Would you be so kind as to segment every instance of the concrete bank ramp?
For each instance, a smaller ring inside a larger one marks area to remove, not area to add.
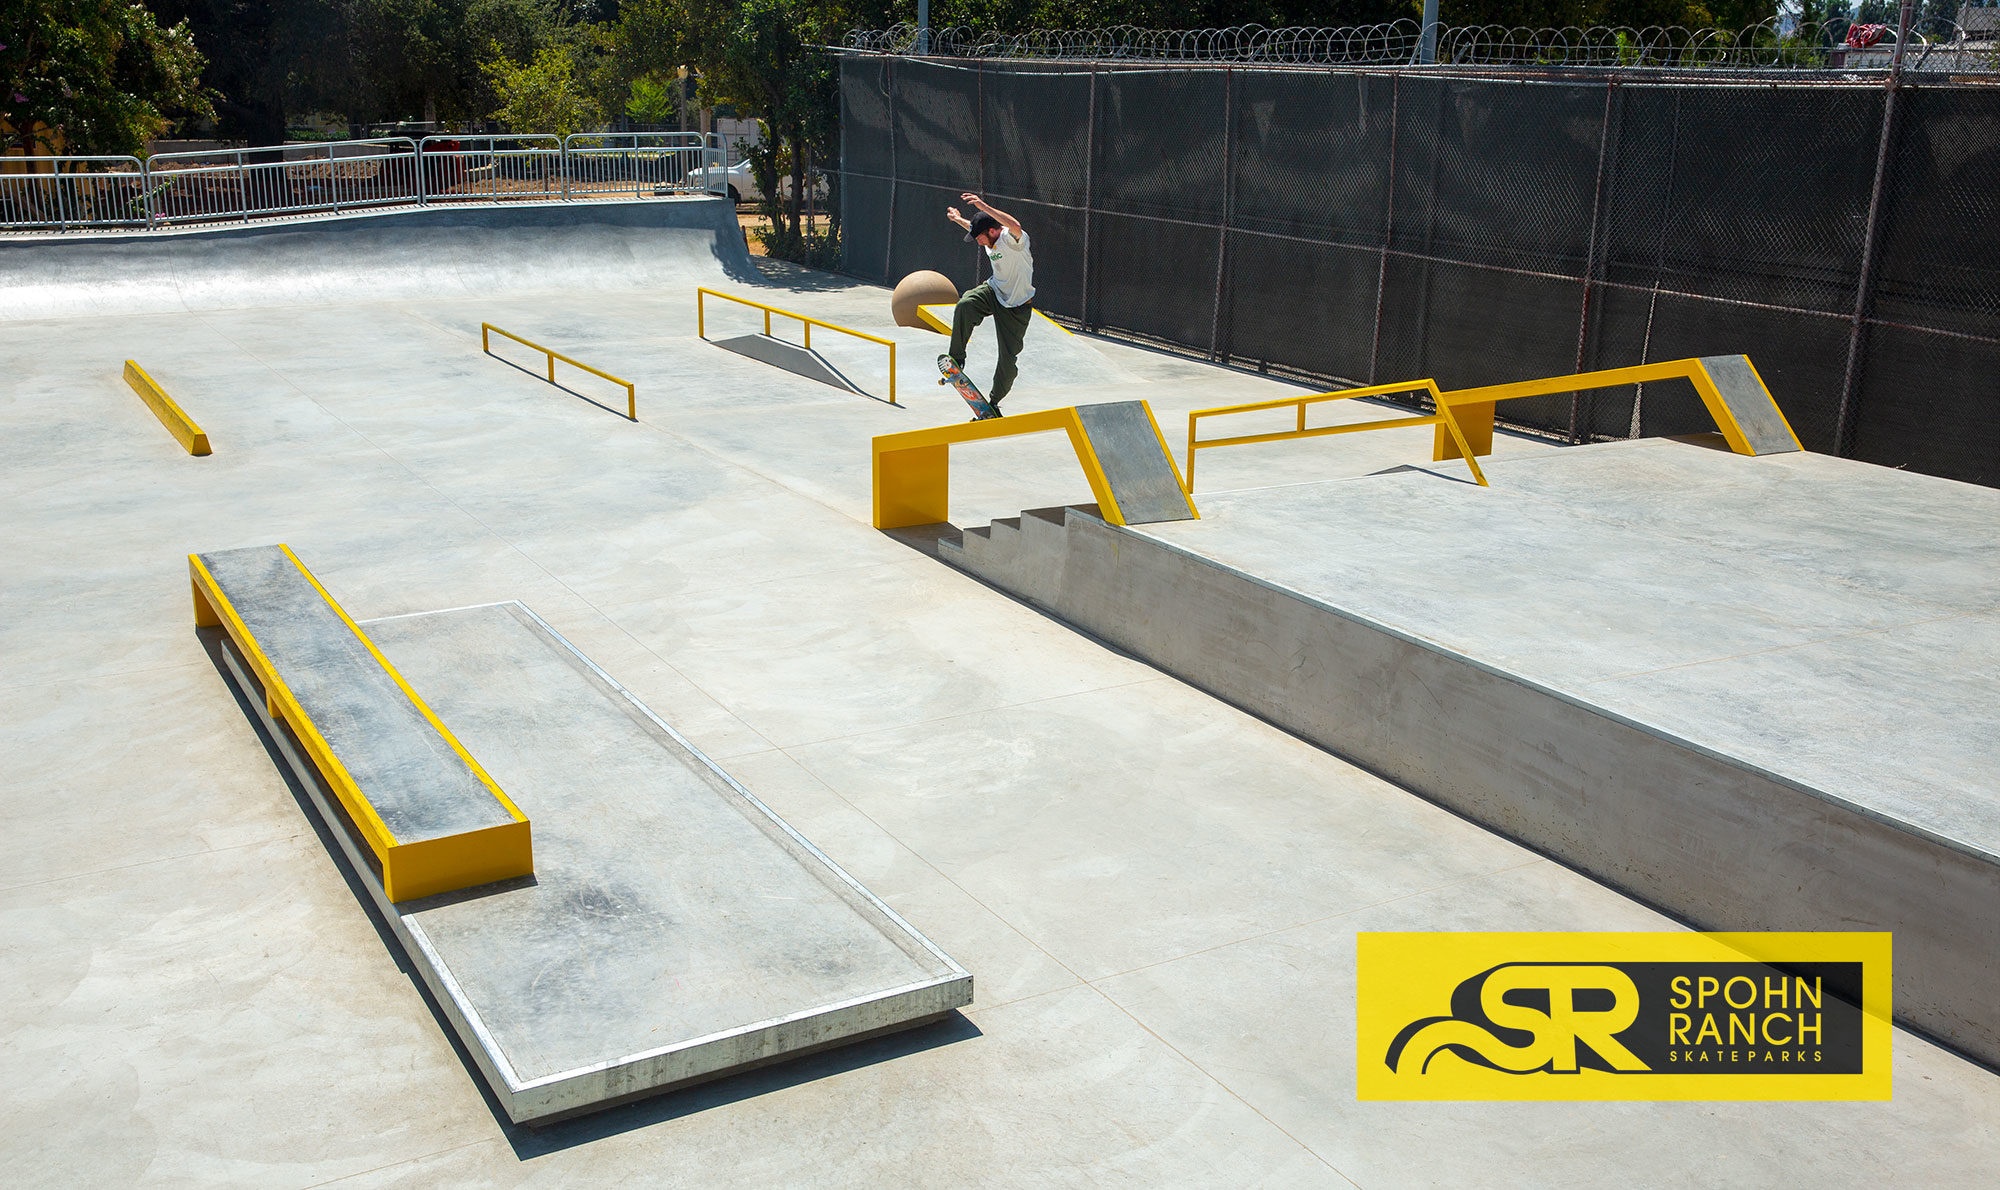
[[[688,284],[761,281],[748,256],[732,205],[719,198],[693,197],[632,201],[449,206],[140,233],[74,234],[0,238],[0,321],[391,300],[464,298],[537,291],[682,291]]]

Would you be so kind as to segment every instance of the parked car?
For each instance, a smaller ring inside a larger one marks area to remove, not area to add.
[[[688,171],[685,181],[686,185],[707,190],[712,193],[725,192],[732,203],[760,200],[762,195],[747,161],[737,161],[725,169],[717,165],[705,166]]]
[[[733,203],[761,201],[763,195],[748,161],[743,160],[732,163],[726,170],[714,165],[689,170],[685,185],[717,192],[718,184],[725,186],[727,195]],[[823,203],[828,199],[829,190],[823,173],[816,180],[811,190],[815,200]],[[787,176],[780,179],[780,194],[788,197],[791,192],[791,179]]]

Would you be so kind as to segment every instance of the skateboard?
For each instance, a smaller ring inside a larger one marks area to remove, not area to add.
[[[974,416],[972,420],[983,420],[1003,416],[997,408],[987,402],[975,385],[954,362],[950,356],[941,354],[936,361],[942,375],[939,385],[951,384],[973,410]]]

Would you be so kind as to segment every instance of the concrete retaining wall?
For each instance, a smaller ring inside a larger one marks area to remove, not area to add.
[[[940,546],[942,557],[1179,677],[1704,930],[1893,931],[1897,1017],[1901,1021],[1989,1064],[2000,1058],[2000,866],[1870,816],[1796,784],[1441,648],[1077,510],[1040,510]]]

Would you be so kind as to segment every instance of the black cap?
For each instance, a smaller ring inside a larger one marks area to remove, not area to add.
[[[977,239],[984,231],[1001,229],[1003,225],[991,215],[981,211],[974,214],[970,220],[968,230],[964,238],[966,242],[971,242]]]

